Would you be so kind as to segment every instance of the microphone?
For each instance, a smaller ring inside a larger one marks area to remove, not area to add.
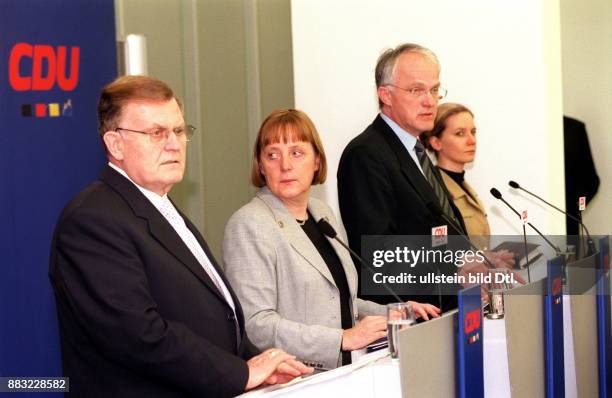
[[[330,238],[335,240],[342,246],[351,254],[360,261],[360,262],[374,277],[375,273],[371,268],[363,259],[363,258],[354,251],[345,243],[339,238],[338,238],[336,230],[333,227],[325,218],[321,218],[317,223],[319,230],[326,236]],[[382,284],[386,289],[399,303],[404,302],[387,284],[383,282]]]
[[[587,238],[589,253],[593,253],[595,250],[594,243],[585,224],[582,221],[582,220],[570,214],[545,200],[539,196],[535,194],[520,186],[517,182],[510,180],[508,183],[510,187],[523,191],[539,200],[563,214],[567,217],[579,223],[584,230],[587,236]]]
[[[474,245],[467,235],[460,231],[462,230],[457,228],[457,224],[446,215],[442,212],[438,211],[436,206],[431,202],[427,202],[426,206],[431,213],[437,215],[442,218],[444,222],[445,222],[454,228],[459,234],[469,245],[473,249],[480,252],[480,249]],[[496,268],[485,255],[483,257],[489,268],[494,269]]]
[[[523,218],[521,216],[505,199],[504,200],[500,191],[493,187],[490,192],[495,198],[504,202],[512,211],[519,216],[519,220]],[[526,234],[526,228],[523,222],[523,231],[524,243],[525,261],[527,265],[528,279],[531,283],[530,276],[530,267],[528,254],[528,250]]]
[[[521,220],[522,218],[519,212],[513,207],[503,198],[501,193],[495,188],[491,188],[490,192],[495,198],[500,200],[514,212]],[[548,239],[534,226],[529,222],[526,223],[540,236],[546,241],[549,246],[555,250],[557,256],[563,252]]]
[[[442,218],[442,220],[455,229],[459,234],[469,245],[474,250],[479,251],[480,249],[474,245],[467,235],[462,232],[461,233],[462,229],[457,228],[457,225],[444,213],[439,211],[437,207],[431,201],[426,203],[426,207],[427,207],[431,214],[435,214]],[[483,252],[483,258],[489,269],[496,269],[496,268]],[[528,270],[528,282],[531,283],[529,269]],[[508,289],[508,284],[504,280],[505,289]],[[489,308],[488,311],[491,312],[491,303],[488,303]],[[483,310],[487,307],[483,305]]]
[[[519,218],[522,218],[520,213],[513,208],[505,199],[503,199],[501,192],[495,188],[491,188],[490,192],[496,199],[500,200],[506,204]]]

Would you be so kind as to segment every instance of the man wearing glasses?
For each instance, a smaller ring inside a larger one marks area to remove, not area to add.
[[[197,229],[174,205],[167,196],[171,188],[184,177],[187,143],[196,129],[185,124],[180,101],[165,83],[149,77],[133,76],[119,78],[104,88],[98,106],[99,130],[109,161],[98,180],[81,192],[66,206],[57,224],[51,249],[50,276],[54,288],[58,312],[64,374],[69,377],[71,395],[87,397],[111,397],[233,396],[264,383],[284,382],[312,370],[280,350],[274,349],[261,353],[251,344],[245,332],[243,315],[239,302]]]
[[[448,234],[456,234],[465,230],[461,216],[442,182],[439,172],[432,164],[419,140],[420,134],[433,128],[438,103],[447,93],[439,82],[440,67],[438,59],[432,51],[419,45],[407,43],[386,51],[379,57],[375,71],[375,77],[380,113],[368,127],[348,144],[342,154],[337,175],[340,210],[351,248],[360,253],[362,235],[431,235],[433,226],[448,225]],[[401,298],[431,303],[445,310],[456,306],[456,299],[452,294],[441,298],[435,291],[438,287],[422,285],[420,295],[405,296]],[[376,296],[368,295],[368,299],[383,303],[396,300],[391,296]],[[445,222],[442,214],[453,223]],[[456,286],[446,286],[454,291]]]

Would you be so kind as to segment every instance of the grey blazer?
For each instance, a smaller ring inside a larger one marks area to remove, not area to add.
[[[250,202],[234,213],[226,225],[222,249],[226,275],[240,300],[245,315],[247,332],[252,342],[261,350],[277,346],[312,366],[320,368],[334,368],[341,365],[341,350],[342,332],[338,289],[326,264],[313,244],[283,204],[268,188],[263,187]],[[385,306],[356,298],[357,274],[348,252],[334,240],[330,240],[345,270],[350,291],[353,320],[368,315],[385,315]],[[339,232],[339,225],[330,208],[318,199],[311,198],[307,207],[316,220],[324,218]]]

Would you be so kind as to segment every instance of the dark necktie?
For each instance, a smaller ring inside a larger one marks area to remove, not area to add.
[[[434,166],[428,156],[422,143],[418,139],[414,148],[425,176],[433,190],[445,215],[459,225],[459,223],[450,205],[448,197],[444,188],[440,180],[435,173]]]

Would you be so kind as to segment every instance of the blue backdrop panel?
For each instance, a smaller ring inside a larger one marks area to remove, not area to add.
[[[545,334],[545,340],[546,392],[548,398],[559,398],[565,396],[564,369],[564,345],[562,280],[564,261],[563,257],[559,256],[547,261],[547,292],[544,300],[545,312],[544,324]]]
[[[473,398],[484,397],[484,376],[483,353],[483,321],[481,303],[480,284],[470,288],[464,289],[458,293],[458,317],[459,321],[458,330],[457,359],[457,396],[461,398]]]
[[[116,54],[113,0],[0,0],[0,178],[2,185],[0,200],[0,251],[0,376],[56,376],[61,374],[58,336],[54,303],[48,275],[48,257],[52,232],[60,211],[70,198],[95,178],[104,163],[104,154],[97,134],[96,105],[101,87],[116,76]]]

